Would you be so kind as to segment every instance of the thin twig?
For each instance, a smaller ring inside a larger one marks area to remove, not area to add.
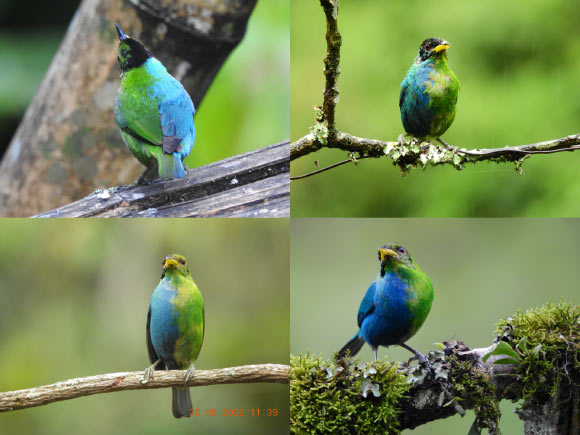
[[[0,412],[9,411],[45,405],[51,403],[91,395],[118,391],[142,389],[155,389],[186,385],[192,387],[223,384],[256,383],[273,383],[288,384],[290,367],[286,365],[274,364],[260,364],[209,370],[197,370],[191,379],[185,384],[187,371],[183,370],[163,371],[155,371],[152,379],[145,381],[143,371],[115,373],[91,376],[83,378],[75,378],[49,385],[27,389],[0,393]]]
[[[366,155],[368,156],[363,156],[359,158],[353,159],[355,158],[350,158],[336,163],[321,169],[305,174],[299,176],[291,177],[290,178],[291,181],[306,178],[326,171],[339,166],[352,162],[356,162],[363,159],[372,157],[374,156],[370,156]]]

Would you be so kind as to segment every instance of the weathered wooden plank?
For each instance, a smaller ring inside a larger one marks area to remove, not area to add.
[[[290,204],[289,161],[289,142],[286,141],[191,170],[185,178],[155,182],[148,185],[133,185],[114,187],[94,192],[83,199],[59,208],[34,216],[51,218],[66,217],[227,217],[289,217]]]
[[[286,173],[274,176],[212,195],[168,207],[163,207],[159,209],[149,209],[140,211],[136,213],[129,212],[121,217],[229,217],[230,214],[235,213],[241,217],[252,217],[247,214],[251,212],[257,217],[273,217],[271,213],[276,213],[283,202],[278,201],[283,200],[289,204],[289,178]]]

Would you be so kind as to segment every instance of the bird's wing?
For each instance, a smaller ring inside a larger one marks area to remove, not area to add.
[[[150,110],[141,111],[137,112],[129,109],[123,111],[124,113],[119,112],[116,116],[117,123],[123,130],[135,137],[146,141],[155,145],[162,145],[163,141],[163,134],[159,117],[159,114],[154,111]]]
[[[401,108],[403,104],[406,94],[407,90],[407,86],[402,84],[401,87],[400,97],[399,102],[399,107]],[[405,83],[404,81],[403,83]]]
[[[358,326],[361,327],[364,319],[374,310],[375,306],[374,301],[375,287],[375,283],[374,281],[369,287],[360,305],[357,318]]]
[[[151,312],[151,307],[149,307],[147,318],[146,331],[146,340],[148,353],[150,361],[153,365],[159,358],[159,357],[156,353],[151,340],[150,330]],[[162,361],[157,367],[160,369],[164,369],[164,365]]]
[[[202,341],[202,345],[203,343],[204,338],[205,334],[205,308],[206,307],[202,306],[202,318],[203,324]]]
[[[184,89],[178,97],[163,101],[159,104],[158,109],[160,118],[163,137],[163,151],[166,153],[172,153],[177,151],[183,138],[193,129],[193,116],[195,112],[191,99]]]
[[[401,108],[404,102],[409,85],[408,74],[407,74],[401,83],[401,89],[399,101],[399,107]]]

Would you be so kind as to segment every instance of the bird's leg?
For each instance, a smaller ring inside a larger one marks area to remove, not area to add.
[[[155,372],[155,368],[161,361],[161,359],[158,359],[156,362],[144,370],[144,377],[146,381],[149,381],[153,376],[154,370]]]
[[[158,167],[157,165],[153,165],[148,167],[147,168],[142,174],[141,174],[136,183],[138,185],[146,185],[151,183],[158,175]]]
[[[457,151],[458,149],[458,147],[453,146],[445,142],[442,138],[438,137],[436,140],[446,147],[449,150],[453,151]]]
[[[186,377],[185,382],[186,383],[191,379],[195,372],[195,368],[193,363],[191,363],[186,373]]]
[[[404,343],[401,343],[400,346],[404,348],[413,353],[420,362],[424,364],[432,371],[432,367],[429,361],[423,354]]]
[[[372,349],[374,357],[374,361],[377,361],[377,355],[378,347],[372,347]]]

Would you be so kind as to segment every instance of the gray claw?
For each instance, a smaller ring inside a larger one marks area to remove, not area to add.
[[[195,368],[193,362],[188,369],[186,375],[185,383],[187,383],[193,376],[195,372]]]

